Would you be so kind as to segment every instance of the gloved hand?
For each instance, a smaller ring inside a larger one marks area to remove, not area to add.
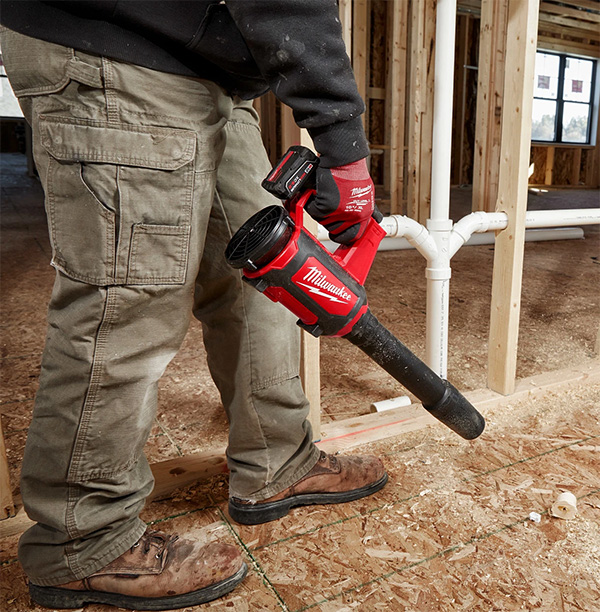
[[[366,157],[355,162],[342,166],[331,168],[318,167],[316,171],[316,197],[306,207],[306,212],[326,228],[329,232],[330,239],[339,243],[349,245],[362,236],[372,215],[379,223],[383,216],[374,204],[374,185],[367,168]]]

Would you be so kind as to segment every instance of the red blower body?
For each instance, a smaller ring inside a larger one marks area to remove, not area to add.
[[[243,279],[275,302],[279,302],[300,318],[298,324],[312,334],[344,337],[360,348],[418,398],[429,412],[465,439],[474,439],[482,433],[486,423],[480,413],[447,381],[441,378],[419,359],[381,324],[368,308],[366,292],[363,285],[385,232],[373,217],[362,237],[350,246],[341,246],[332,254],[303,228],[302,219],[305,205],[315,196],[314,172],[320,160],[306,147],[292,147],[263,182],[263,187],[284,201],[285,207],[274,205],[259,211],[239,229],[228,244],[225,255],[229,264],[236,268],[243,268]]]

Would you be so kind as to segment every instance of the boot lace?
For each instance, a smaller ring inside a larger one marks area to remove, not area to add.
[[[132,546],[131,551],[143,544],[143,554],[148,554],[153,548],[156,559],[160,559],[169,545],[175,542],[180,536],[166,534],[157,530],[149,530]]]

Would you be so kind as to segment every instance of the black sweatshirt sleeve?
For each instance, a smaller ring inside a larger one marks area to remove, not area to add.
[[[251,52],[255,61],[274,94],[283,102],[292,108],[297,125],[308,130],[317,150],[322,156],[322,164],[328,168],[353,162],[368,155],[368,146],[360,116],[364,110],[364,104],[358,93],[353,73],[342,37],[336,0],[226,0],[226,5]]]

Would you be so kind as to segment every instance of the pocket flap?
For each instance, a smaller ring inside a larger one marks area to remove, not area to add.
[[[57,160],[105,163],[166,170],[175,170],[192,161],[195,154],[196,140],[195,133],[188,130],[153,127],[120,125],[116,126],[99,121],[40,116],[41,144]]]

